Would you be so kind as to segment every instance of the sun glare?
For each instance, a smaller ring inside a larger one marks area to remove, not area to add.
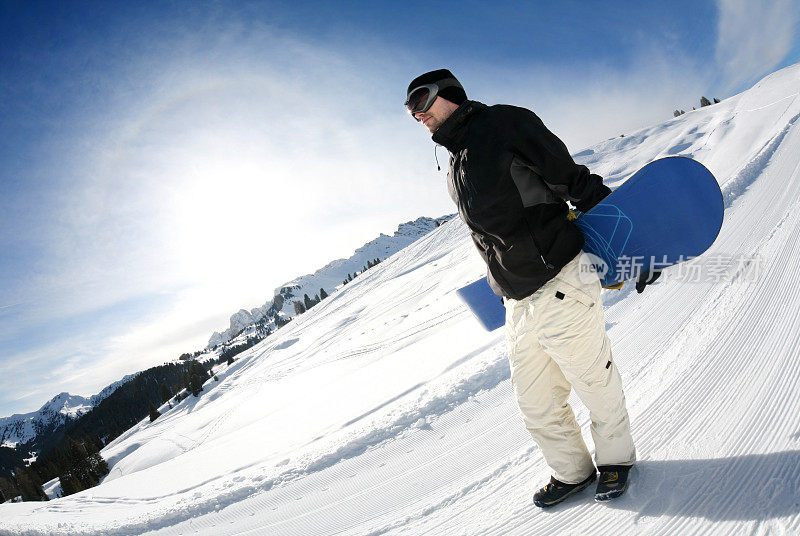
[[[268,162],[233,158],[205,161],[189,170],[179,181],[173,193],[174,205],[172,212],[174,227],[170,240],[184,265],[184,269],[198,280],[208,282],[229,279],[231,275],[231,260],[236,259],[243,266],[266,261],[268,236],[280,226],[286,215],[281,201],[290,195],[287,184]]]

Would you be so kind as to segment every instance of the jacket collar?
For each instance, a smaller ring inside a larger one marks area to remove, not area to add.
[[[472,116],[476,113],[488,107],[480,102],[467,100],[462,103],[442,124],[432,135],[432,141],[447,148],[450,153],[454,153],[462,149],[465,144],[468,131],[468,125]]]

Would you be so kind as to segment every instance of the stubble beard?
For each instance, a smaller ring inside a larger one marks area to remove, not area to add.
[[[441,126],[442,122],[441,120],[431,115],[430,119],[423,125],[432,133],[433,133]]]

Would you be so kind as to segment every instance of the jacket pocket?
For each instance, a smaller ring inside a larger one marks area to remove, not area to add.
[[[530,207],[542,204],[560,203],[563,201],[553,193],[538,174],[533,170],[531,166],[515,155],[512,160],[509,172],[519,194],[524,208]]]
[[[488,274],[500,288],[504,295],[517,299],[521,298],[520,297],[504,276],[506,272],[500,264],[492,245],[486,250],[487,256],[487,266]]]
[[[498,271],[502,272],[502,276],[516,292],[525,294],[511,297],[521,298],[537,289],[548,280],[551,272],[543,261],[540,253],[527,228],[520,228],[501,245],[496,246],[497,265]]]

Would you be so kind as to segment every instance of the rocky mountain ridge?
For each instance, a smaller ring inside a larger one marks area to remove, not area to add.
[[[384,260],[412,243],[456,215],[451,214],[436,218],[422,217],[400,224],[392,236],[382,233],[377,237],[356,250],[353,255],[346,259],[339,259],[332,261],[312,274],[300,276],[276,288],[272,299],[261,306],[250,310],[242,309],[231,316],[229,327],[221,332],[215,332],[209,340],[206,350],[210,350],[217,346],[227,343],[239,336],[257,332],[254,326],[259,325],[263,328],[275,328],[275,318],[295,316],[293,301],[297,300],[302,301],[304,293],[313,298],[322,288],[329,294],[342,286],[342,282],[351,274],[362,271],[366,264],[376,259]]]

